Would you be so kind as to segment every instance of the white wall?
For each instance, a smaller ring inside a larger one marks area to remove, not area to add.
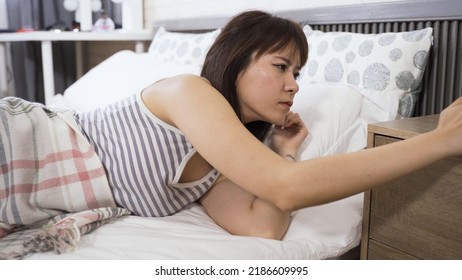
[[[6,5],[6,0],[0,0],[0,29],[7,29],[8,25],[8,21]]]
[[[242,11],[249,9],[262,9],[268,11],[282,11],[295,10],[303,8],[310,8],[331,6],[368,3],[383,2],[402,2],[405,0],[283,0],[285,1],[277,0],[144,0],[145,16],[146,27],[155,20],[163,20],[202,17],[215,16],[231,16]]]
[[[6,0],[0,0],[0,29],[7,29],[8,27],[8,21],[6,5]],[[0,45],[0,63],[1,67],[0,71],[4,72],[3,71],[4,67],[9,59],[9,54],[8,56],[9,51],[5,50],[5,46],[4,45]],[[5,77],[5,73],[0,73],[0,98],[6,97],[9,93],[8,88],[8,81],[4,81],[1,77]],[[8,55],[3,55],[4,51]],[[8,80],[8,75],[6,75],[6,76]]]

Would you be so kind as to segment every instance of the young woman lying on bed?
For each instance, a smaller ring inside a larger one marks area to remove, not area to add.
[[[431,132],[403,141],[373,149],[299,162],[294,161],[299,146],[308,134],[308,129],[297,114],[290,111],[294,96],[298,92],[297,77],[307,59],[308,47],[305,34],[296,22],[258,11],[249,11],[236,16],[226,25],[208,53],[200,76],[184,75],[165,79],[152,84],[141,93],[105,108],[76,115],[72,120],[64,119],[67,126],[76,127],[74,138],[78,140],[82,132],[102,164],[101,180],[107,180],[112,196],[109,202],[94,203],[98,206],[116,204],[139,216],[164,216],[173,214],[192,202],[199,200],[213,219],[232,234],[255,236],[278,239],[282,238],[289,224],[291,211],[340,199],[363,191],[418,169],[446,157],[462,154],[462,98],[456,101],[442,112],[438,128]],[[1,182],[6,185],[0,196],[2,211],[13,205],[13,195],[21,191],[12,179],[15,175],[10,172],[2,172]],[[43,111],[50,118],[56,115],[40,105],[9,98],[2,101],[5,112],[16,105]],[[19,132],[20,126],[2,127],[2,157],[4,157],[10,135]],[[2,215],[1,222],[6,225],[31,223],[41,218],[20,219],[13,214]],[[271,149],[262,143],[270,133]],[[81,181],[91,185],[87,177],[94,173],[88,172]],[[57,180],[48,184],[65,184]],[[42,211],[44,206],[37,206],[37,212]],[[90,152],[83,159],[92,156]]]

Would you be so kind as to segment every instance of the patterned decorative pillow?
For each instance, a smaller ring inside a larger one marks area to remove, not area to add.
[[[418,93],[419,93],[422,79],[432,41],[432,27],[408,32],[373,34],[363,34],[344,32],[328,32],[314,31],[307,24],[304,29],[309,45],[309,55],[308,62],[303,71],[302,78],[305,82],[316,83],[339,83],[355,87],[374,104],[385,110],[396,110],[398,117],[408,117],[412,115]]]
[[[221,29],[217,29],[211,32],[203,33],[184,33],[167,31],[164,27],[160,27],[155,34],[148,51],[151,54],[162,61],[186,65],[193,65],[202,66],[206,55],[209,49],[221,31]]]

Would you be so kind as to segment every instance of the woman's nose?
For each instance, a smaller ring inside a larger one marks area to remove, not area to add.
[[[285,86],[285,90],[289,92],[293,95],[298,92],[299,88],[299,86],[297,82],[295,77],[292,75],[287,75],[289,76],[286,80]]]

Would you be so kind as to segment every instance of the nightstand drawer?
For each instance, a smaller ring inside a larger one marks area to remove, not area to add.
[[[373,260],[415,260],[419,259],[412,256],[400,251],[383,244],[380,243],[373,240],[369,240],[369,244],[368,259]]]
[[[387,136],[379,135],[375,135],[374,140],[374,146],[376,147],[388,144],[402,140],[402,139]]]
[[[400,251],[407,252],[418,258],[427,259],[462,259],[462,158],[449,158],[375,189],[371,193],[370,227],[369,238],[380,242]]]

